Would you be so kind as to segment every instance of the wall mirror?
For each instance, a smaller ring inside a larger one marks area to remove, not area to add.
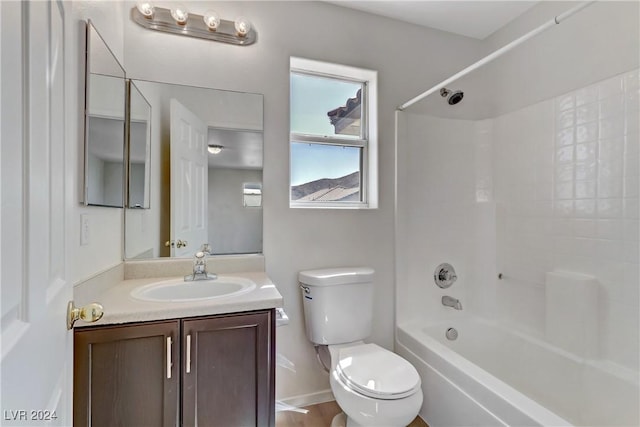
[[[133,81],[127,81],[128,102],[128,153],[127,176],[128,180],[127,193],[127,207],[133,209],[150,209],[150,191],[151,117],[151,105],[144,97]]]
[[[263,95],[139,80],[131,81],[150,106],[150,155],[153,160],[150,169],[150,209],[125,209],[125,259],[138,259],[162,257],[192,257],[195,252],[203,250],[212,255],[262,253],[262,239]]]
[[[113,207],[122,207],[124,200],[125,111],[125,72],[92,23],[88,20],[87,27],[86,51],[85,122],[85,134],[84,157],[85,164],[84,189],[84,204]]]

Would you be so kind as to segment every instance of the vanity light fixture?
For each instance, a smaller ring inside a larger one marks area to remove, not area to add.
[[[209,145],[208,148],[208,152],[214,155],[221,153],[224,147],[225,146],[219,145]]]
[[[137,10],[138,10],[143,17],[147,19],[151,19],[153,17],[154,13],[154,6],[148,1],[138,1],[136,5]]]
[[[172,6],[170,13],[172,17],[178,25],[185,25],[187,22],[189,15],[189,14],[184,5],[177,5],[173,7]]]
[[[249,32],[250,32],[251,28],[251,24],[249,20],[244,17],[239,17],[235,20],[234,25],[236,32],[239,37],[246,37]]]
[[[159,7],[154,7],[151,1],[139,1],[131,11],[131,17],[133,21],[145,28],[153,30],[211,40],[243,46],[251,45],[257,41],[257,34],[251,23],[247,18],[239,17],[234,21],[221,19],[219,13],[209,10],[203,15],[188,12],[184,6],[180,5],[174,6],[170,9]]]
[[[203,20],[208,29],[212,31],[216,31],[217,30],[219,26],[221,21],[220,16],[217,12],[212,10],[208,10],[203,16]]]

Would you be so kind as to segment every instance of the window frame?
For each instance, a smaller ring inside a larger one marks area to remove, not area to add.
[[[359,138],[347,138],[336,136],[322,136],[293,132],[289,122],[289,198],[290,208],[320,208],[343,209],[376,209],[378,205],[378,168],[377,129],[377,71],[370,70],[337,64],[295,57],[291,57],[289,79],[293,73],[357,83],[362,84],[361,107],[361,133]],[[360,184],[361,200],[356,202],[316,201],[299,201],[291,199],[291,166],[292,162],[291,151],[292,143],[301,143],[353,147],[361,148],[360,167]]]
[[[262,183],[253,181],[251,182],[243,182],[242,187],[242,198],[243,208],[250,209],[262,209],[263,206],[262,201]],[[247,190],[259,190],[259,193],[255,193],[260,195],[260,203],[257,205],[251,205],[246,203]],[[259,188],[252,188],[249,186],[259,186]]]

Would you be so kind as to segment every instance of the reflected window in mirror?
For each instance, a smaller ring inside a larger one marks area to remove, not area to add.
[[[243,207],[262,207],[262,183],[243,183]]]
[[[125,117],[125,72],[107,45],[91,22],[87,23],[87,40],[85,106],[85,167],[84,204],[112,207],[122,207],[124,200]]]

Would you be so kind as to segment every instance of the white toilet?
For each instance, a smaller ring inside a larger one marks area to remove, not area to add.
[[[410,363],[399,356],[375,344],[365,344],[362,340],[371,334],[373,313],[373,289],[372,282],[374,270],[370,268],[334,268],[299,272],[299,282],[302,290],[307,336],[315,345],[327,345],[331,356],[330,385],[337,402],[346,415],[346,426],[374,426],[397,427],[408,425],[417,415],[422,404],[421,380],[416,370]],[[339,414],[331,425],[339,425]]]

